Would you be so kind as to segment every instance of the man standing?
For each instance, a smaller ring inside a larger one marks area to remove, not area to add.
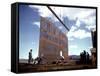
[[[31,63],[33,59],[32,58],[32,49],[30,49],[29,55],[28,58],[29,56],[28,63],[30,64]]]

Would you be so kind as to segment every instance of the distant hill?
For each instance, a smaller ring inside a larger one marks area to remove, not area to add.
[[[19,59],[19,63],[28,63],[28,59]]]
[[[79,55],[70,55],[69,58],[73,60],[77,60],[81,58],[80,57]]]

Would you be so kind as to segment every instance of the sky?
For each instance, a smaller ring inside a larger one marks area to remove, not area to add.
[[[90,48],[92,48],[91,34],[91,30],[95,29],[96,27],[96,11],[95,9],[85,8],[64,7],[54,7],[52,6],[51,8],[70,30],[69,31],[65,29],[59,21],[52,13],[48,8],[44,6],[28,5],[20,5],[19,8],[19,58],[22,59],[28,59],[28,53],[30,50],[31,49],[33,50],[32,53],[33,58],[36,58],[38,56],[39,44],[40,28],[40,16],[45,17],[52,21],[55,25],[56,26],[67,36],[68,36],[68,54],[71,55],[78,55],[84,50],[85,50],[90,53]]]

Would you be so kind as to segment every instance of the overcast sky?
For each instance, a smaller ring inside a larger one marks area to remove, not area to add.
[[[51,20],[52,20],[53,23],[66,34],[67,37],[68,35],[68,39],[69,55],[78,55],[84,50],[85,50],[90,53],[90,48],[92,47],[91,36],[91,29],[92,31],[95,27],[96,29],[96,10],[94,9],[84,8],[64,7],[53,7],[53,6],[51,7],[52,9],[66,25],[70,30],[71,31],[67,31],[62,25],[59,24],[61,24],[58,20],[47,7],[43,6],[27,5],[20,5],[19,10],[19,19],[20,35],[19,33],[20,41],[20,49],[19,51],[20,55],[19,53],[20,58],[28,58],[28,53],[30,49],[33,49],[33,58],[37,57],[38,53],[39,42],[40,28],[40,16],[45,17],[46,17]]]

